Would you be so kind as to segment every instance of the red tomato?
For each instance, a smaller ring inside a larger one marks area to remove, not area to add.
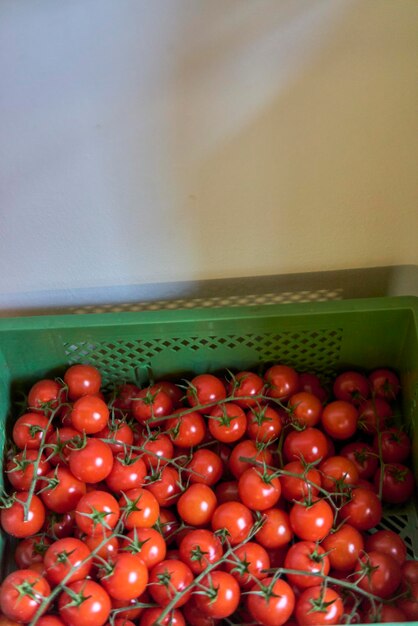
[[[129,491],[123,494],[119,501],[125,526],[129,531],[136,527],[141,528],[150,528],[156,523],[160,512],[160,508],[156,499],[148,489],[137,488]]]
[[[263,518],[264,522],[262,526],[255,536],[256,541],[269,550],[287,546],[293,538],[293,532],[290,524],[289,515],[284,511],[278,508],[273,508],[263,511]]]
[[[110,474],[113,464],[113,455],[109,445],[96,438],[87,438],[80,448],[72,450],[69,456],[69,467],[74,476],[85,483],[97,483],[103,480]]]
[[[190,483],[201,483],[209,486],[213,486],[221,479],[223,472],[223,465],[220,456],[211,450],[203,448],[200,448],[194,452],[187,466],[188,474],[190,477]]]
[[[4,580],[1,587],[0,600],[0,606],[3,613],[9,619],[27,623],[33,619],[37,612],[45,597],[49,596],[51,590],[46,580],[35,571],[28,569],[22,569],[9,574]]]
[[[50,615],[44,615],[36,622],[36,626],[65,626],[65,624],[61,619],[56,616]],[[7,626],[2,624],[1,619],[0,622],[0,626]]]
[[[409,588],[406,597],[397,601],[397,604],[404,613],[409,621],[418,621],[418,583],[412,583]]]
[[[390,530],[380,530],[366,538],[365,548],[367,552],[376,551],[390,555],[401,567],[406,560],[407,554],[407,550],[406,545],[402,538],[396,533]]]
[[[45,520],[45,509],[39,497],[35,495],[31,497],[27,516],[25,516],[25,511],[24,506],[29,497],[29,492],[22,491],[7,500],[0,514],[1,525],[4,531],[14,537],[20,538],[24,538],[37,533],[41,530]]]
[[[251,510],[260,511],[271,508],[278,502],[281,494],[281,489],[280,480],[275,473],[271,470],[259,468],[251,468],[246,470],[240,477],[238,483],[238,489],[241,502]]]
[[[165,427],[169,433],[172,441],[177,447],[187,449],[199,445],[204,439],[206,432],[205,422],[201,414],[196,411],[184,415],[180,415],[185,410],[179,409],[174,412],[174,415],[180,414],[179,416],[170,418],[166,422]]]
[[[376,433],[377,429],[384,430],[388,419],[393,415],[392,409],[386,401],[379,398],[374,398],[373,400],[369,400],[361,404],[359,408],[359,415],[358,426],[367,433],[372,434]]]
[[[159,532],[153,528],[135,528],[128,533],[122,543],[122,549],[140,557],[149,570],[158,563],[165,559],[167,550],[163,536]]]
[[[299,384],[300,390],[310,393],[314,394],[323,404],[326,400],[328,394],[322,386],[320,379],[314,374],[307,373],[299,374]]]
[[[254,620],[263,626],[282,626],[292,615],[295,604],[295,595],[288,583],[282,579],[278,579],[273,582],[274,578],[267,578],[262,581],[263,585],[261,593],[254,593],[261,591],[258,583],[253,586],[251,595],[248,595],[247,602],[248,609]],[[269,585],[272,584],[271,590]]]
[[[196,595],[195,601],[197,605],[203,613],[217,619],[223,619],[232,615],[238,607],[240,599],[240,589],[238,583],[232,575],[223,571],[217,570],[211,572],[209,576],[204,577],[200,582],[201,595]],[[205,594],[205,587],[207,590]]]
[[[196,598],[192,595],[189,601],[183,606],[181,610],[186,622],[190,626],[216,626],[220,621],[212,617],[203,613],[196,603]]]
[[[305,469],[300,461],[293,461],[283,466],[283,472],[287,472],[288,475],[284,474],[280,476],[280,480],[282,489],[282,494],[285,499],[291,502],[304,499],[308,495],[314,496],[318,495],[319,491],[317,487],[321,487],[321,474],[316,468]],[[289,475],[295,474],[301,477]]]
[[[299,461],[303,459],[306,463],[311,463],[326,458],[328,447],[325,435],[317,429],[313,428],[308,428],[302,431],[291,431],[284,440],[283,451],[285,457],[288,462],[293,461]]]
[[[238,479],[245,471],[254,465],[249,461],[243,461],[242,458],[247,458],[267,465],[271,465],[273,461],[272,453],[266,448],[264,444],[257,444],[254,440],[245,439],[236,444],[232,450],[229,460],[229,468],[234,477]]]
[[[178,470],[169,465],[165,465],[162,469],[154,472],[148,477],[149,482],[146,485],[147,489],[155,498],[160,506],[170,506],[177,503],[181,495],[180,478]]]
[[[170,509],[164,508],[160,508],[160,513],[157,519],[156,526],[158,530],[162,535],[167,544],[168,545],[173,542],[174,538],[177,538],[180,526],[180,522],[174,512]]]
[[[411,441],[404,431],[397,428],[390,428],[381,433],[381,457],[384,463],[403,463],[408,457],[411,450]],[[379,451],[379,436],[376,434],[373,441],[373,449],[378,455]]]
[[[132,401],[141,390],[135,385],[131,383],[125,383],[113,392],[113,396],[109,404],[118,412],[122,412],[122,414],[131,413],[131,407]]]
[[[109,417],[109,410],[105,402],[96,396],[87,395],[80,398],[74,403],[71,415],[72,426],[77,430],[89,434],[94,434],[99,432],[106,427]]]
[[[146,591],[139,597],[129,601],[123,600],[118,600],[111,597],[112,609],[117,609],[117,615],[119,619],[130,620],[136,620],[144,611],[143,607],[138,606],[139,603],[143,604],[147,604],[151,601]]]
[[[418,583],[418,560],[406,560],[402,567],[402,576],[404,581],[411,584]]]
[[[19,491],[28,491],[31,485],[34,476],[35,462],[38,457],[38,450],[23,450],[23,451],[15,455],[7,462],[6,469],[7,476],[12,486]],[[42,453],[37,468],[37,477],[44,476],[48,473],[50,466],[45,457]],[[41,481],[37,481],[37,487],[39,488]]]
[[[181,519],[187,524],[194,526],[205,526],[210,523],[213,513],[216,509],[217,503],[216,495],[209,486],[202,484],[193,484],[184,491],[177,504],[178,513]]]
[[[112,420],[102,430],[95,434],[96,437],[105,440],[114,455],[129,450],[134,438],[132,428],[123,420]]]
[[[278,438],[282,430],[282,420],[279,413],[267,405],[252,408],[246,415],[247,423],[247,434],[249,438],[255,441],[268,443]]]
[[[187,392],[187,399],[191,407],[200,405],[201,406],[214,404],[226,398],[226,390],[222,381],[218,378],[210,374],[202,374],[193,378],[190,384],[190,387]]]
[[[184,397],[184,391],[178,386],[174,383],[169,381],[158,381],[154,386],[154,388],[163,391],[171,398],[173,404],[173,408],[176,408],[181,405]]]
[[[75,520],[78,527],[81,531],[91,536],[104,535],[104,530],[109,530],[114,528],[119,520],[120,510],[118,503],[112,495],[104,491],[94,490],[83,496],[79,501],[76,508]]]
[[[94,550],[96,555],[92,556],[94,565],[103,565],[103,560],[109,561],[113,560],[119,550],[119,541],[117,537],[112,535],[112,531],[104,529],[104,532],[95,536],[83,535],[83,541],[92,553]],[[109,540],[105,541],[106,537]],[[99,544],[101,546],[98,550]]]
[[[215,406],[210,412],[208,422],[208,427],[210,432],[214,438],[225,443],[231,443],[239,440],[245,433],[247,423],[245,414],[241,408],[237,405],[232,403],[223,403],[225,404]]]
[[[82,496],[86,494],[86,484],[82,481],[78,480],[65,466],[58,465],[55,470],[48,473],[46,477],[49,481],[48,487],[41,493],[41,497],[46,507],[50,510],[56,513],[67,513],[73,510],[77,505]]]
[[[375,475],[378,465],[378,459],[373,451],[372,447],[365,443],[361,442],[354,442],[346,445],[341,449],[340,454],[350,460],[356,467],[358,472],[359,478],[368,479]]]
[[[99,393],[101,385],[101,376],[99,371],[93,366],[78,364],[68,368],[64,375],[64,381],[68,388],[68,395],[70,400],[76,400],[81,397],[87,395],[91,395]]]
[[[408,501],[413,496],[415,489],[415,483],[412,471],[407,467],[398,463],[393,463],[384,467],[383,478],[382,501],[393,504],[400,504]],[[377,488],[380,484],[381,468],[379,468],[375,474],[374,483]]]
[[[343,603],[339,594],[334,590],[328,587],[325,589],[319,585],[307,589],[300,595],[296,603],[295,615],[298,622],[299,626],[316,626],[340,624],[344,609]]]
[[[80,439],[80,433],[71,427],[61,427],[52,432],[46,439],[46,449],[48,452],[48,460],[53,465],[57,465],[61,463],[67,463],[70,454],[72,450],[72,444],[76,445]]]
[[[399,564],[390,555],[376,551],[371,551],[362,555],[354,571],[359,573],[357,579],[357,583],[360,588],[381,598],[388,598],[397,590],[401,582],[401,570]]]
[[[286,555],[284,563],[285,568],[291,570],[297,570],[303,572],[303,574],[286,574],[287,579],[291,585],[303,589],[310,587],[317,586],[320,581],[318,577],[309,574],[320,573],[327,576],[330,569],[330,561],[323,548],[314,542],[308,541],[300,541],[291,546]]]
[[[163,626],[185,626],[186,623],[182,614],[181,611],[177,610],[170,611],[162,621],[160,618],[163,608],[158,607],[154,608],[147,608],[142,612],[141,618],[139,622],[139,626],[154,626],[157,624]]]
[[[15,550],[14,557],[17,565],[19,569],[30,569],[30,566],[34,563],[42,563],[44,555],[51,543],[50,539],[41,534],[29,537],[19,542]]]
[[[239,501],[238,485],[238,481],[227,481],[217,484],[215,490],[215,494],[219,505],[226,502],[231,502]]]
[[[248,536],[251,530],[253,523],[253,518],[250,509],[240,502],[225,502],[217,507],[214,511],[211,522],[213,531],[219,531],[223,529],[231,545],[236,545],[244,541]]]
[[[407,619],[406,614],[402,610],[397,607],[390,605],[383,605],[376,606],[374,611],[372,607],[367,611],[363,615],[362,621],[365,623],[401,623],[405,623]]]
[[[290,523],[293,531],[299,539],[307,541],[320,541],[329,533],[333,525],[333,510],[326,500],[316,498],[312,498],[312,504],[308,505],[304,503],[295,503],[290,511]]]
[[[210,564],[215,563],[221,559],[223,554],[223,550],[222,545],[218,537],[211,531],[204,529],[197,529],[189,532],[184,536],[180,543],[179,550],[179,555],[181,559],[191,570],[195,574],[200,574]]]
[[[290,397],[288,405],[291,410],[290,415],[293,422],[300,426],[309,427],[315,426],[320,420],[322,412],[322,403],[314,394],[303,391],[295,394]]]
[[[89,575],[92,563],[90,556],[90,549],[79,539],[68,537],[57,541],[50,546],[47,551],[44,558],[45,571],[48,581],[54,586],[59,585],[64,578],[69,574],[69,578],[66,578],[66,585],[85,578]]]
[[[71,512],[63,514],[57,514],[53,512],[48,514],[44,527],[44,529],[47,535],[55,539],[60,539],[72,535],[75,523],[75,514],[73,510]]]
[[[336,398],[357,405],[369,397],[370,393],[369,381],[366,377],[359,373],[354,371],[346,371],[338,376],[335,381],[333,387],[333,391]]]
[[[107,620],[109,616],[111,608],[111,601],[106,591],[97,583],[91,580],[85,579],[73,583],[68,586],[68,591],[64,591],[59,597],[58,603],[58,607],[60,615],[67,626],[103,626]],[[74,595],[85,599],[81,601],[74,601]],[[69,592],[72,592],[70,596]]]
[[[355,407],[347,401],[338,400],[328,404],[324,408],[321,419],[322,425],[327,434],[338,440],[344,440],[353,436],[357,429],[358,413]]]
[[[240,587],[247,590],[253,586],[256,579],[261,580],[267,577],[270,566],[270,560],[267,551],[259,544],[250,541],[245,544],[234,549],[229,561],[225,562],[225,570],[233,575]]]
[[[265,384],[262,378],[254,373],[245,371],[236,374],[228,387],[229,394],[233,397],[236,404],[242,408],[249,408],[257,406],[260,398],[263,394]],[[239,398],[248,398],[244,400],[240,400]],[[251,398],[255,395],[256,399]]]
[[[348,458],[341,456],[331,456],[320,464],[319,469],[322,473],[322,487],[331,492],[339,492],[347,485],[354,485],[358,482],[359,476],[356,466]]]
[[[398,394],[400,389],[400,384],[397,375],[392,371],[385,368],[381,368],[373,371],[369,376],[369,380],[373,392],[377,398],[379,398],[390,401],[394,400]]]
[[[149,420],[162,418],[170,415],[173,409],[173,403],[169,395],[163,391],[161,391],[156,387],[150,387],[140,391],[133,400],[131,405],[133,414],[136,420],[141,423]]]
[[[360,556],[364,549],[364,541],[362,536],[358,530],[349,524],[344,524],[337,530],[331,533],[323,540],[321,545],[328,554],[331,566],[335,570],[346,573],[352,571],[357,563]]]
[[[106,483],[111,490],[117,493],[142,486],[147,474],[147,469],[145,463],[141,457],[137,455],[129,453],[118,453],[114,458],[113,465],[110,473],[106,478]]]
[[[368,489],[361,487],[352,489],[351,498],[348,503],[344,505],[340,511],[340,518],[346,520],[355,528],[360,531],[369,530],[377,525],[380,521],[382,517],[382,507],[379,499],[375,493]]]
[[[152,568],[149,578],[149,592],[155,602],[163,607],[168,605],[178,593],[178,599],[172,608],[177,608],[183,605],[190,597],[191,591],[184,592],[191,584],[193,580],[193,574],[189,567],[181,561],[176,559],[167,559],[159,563]]]
[[[49,379],[44,379],[36,382],[31,388],[28,394],[28,407],[33,410],[53,410],[57,408],[63,394],[63,388],[56,381]]]
[[[148,581],[148,571],[146,565],[139,556],[129,553],[118,553],[114,558],[109,566],[105,566],[100,575],[100,582],[111,598],[128,601],[138,597],[145,591]]]
[[[267,395],[271,397],[283,400],[287,399],[299,390],[299,377],[296,371],[290,367],[283,365],[274,365],[267,370],[264,376],[264,378],[268,385],[267,391]]]
[[[140,436],[137,445],[141,447],[144,452],[143,458],[148,468],[160,468],[173,458],[174,447],[169,437],[163,433],[153,432],[148,434],[144,431]]]
[[[46,431],[45,440],[52,431],[52,427],[49,423],[48,417],[40,413],[26,413],[17,419],[14,425],[12,434],[13,440],[19,449],[34,449],[36,450],[40,448],[45,431]]]

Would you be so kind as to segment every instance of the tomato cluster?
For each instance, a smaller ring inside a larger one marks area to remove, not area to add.
[[[395,407],[400,390],[399,378],[389,369],[374,370],[369,376],[349,370],[338,375],[329,394],[315,374],[297,372],[287,365],[274,364],[261,375],[245,371],[225,377],[201,373],[185,385],[161,380],[142,389],[131,383],[104,391],[100,373],[93,365],[69,366],[62,380],[39,380],[29,391],[26,412],[15,421],[5,469],[10,494],[1,497],[1,527],[18,541],[14,556],[18,569],[5,578],[0,588],[0,626],[30,623],[39,626],[214,626],[221,623],[284,626],[418,620],[418,561],[408,560],[405,542],[391,530],[375,530],[382,517],[382,504],[402,504],[413,498],[415,483],[408,461],[412,447],[408,435],[396,425]]]

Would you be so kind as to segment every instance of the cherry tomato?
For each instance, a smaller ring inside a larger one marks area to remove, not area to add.
[[[146,485],[147,489],[155,498],[160,506],[170,506],[177,503],[181,495],[180,478],[178,470],[174,467],[166,464],[164,467],[148,476],[148,481]]]
[[[205,405],[214,404],[226,398],[226,390],[222,381],[218,378],[210,374],[203,374],[197,376],[192,379],[190,387],[187,392],[187,399],[191,407],[201,405]]]
[[[95,566],[103,564],[103,559],[107,561],[113,560],[119,549],[119,540],[116,536],[112,535],[112,531],[104,529],[103,533],[93,536],[87,535],[83,535],[83,541],[91,552],[96,551],[92,559]],[[101,546],[98,550],[99,544]],[[108,537],[107,541],[104,540]]]
[[[149,570],[155,565],[165,559],[167,550],[163,536],[159,532],[153,528],[133,528],[126,536],[122,543],[122,549],[140,557]]]
[[[344,609],[343,603],[339,594],[333,589],[329,587],[325,589],[319,585],[307,589],[300,595],[296,603],[295,615],[298,622],[299,626],[316,626],[340,624]]]
[[[173,408],[176,408],[180,406],[184,397],[184,392],[179,386],[174,383],[170,381],[159,381],[153,386],[157,389],[165,392],[171,399],[173,404]]]
[[[83,496],[79,501],[76,508],[75,520],[77,525],[80,530],[88,535],[93,536],[100,535],[104,537],[106,531],[114,528],[119,520],[120,510],[118,503],[112,495],[104,491],[94,490]]]
[[[415,489],[415,483],[412,471],[404,465],[397,463],[384,466],[383,477],[382,501],[393,504],[400,504],[408,501],[413,496]],[[374,483],[377,488],[380,485],[381,471],[380,467],[375,474]]]
[[[232,574],[242,589],[247,589],[252,587],[256,579],[261,580],[267,577],[270,566],[270,560],[267,552],[264,547],[257,543],[250,541],[245,544],[234,549],[229,561],[225,563],[225,567],[226,571]]]
[[[360,573],[356,580],[360,588],[381,598],[387,598],[393,594],[399,586],[401,581],[401,570],[397,561],[387,554],[373,550],[362,555],[359,560],[354,571]]]
[[[7,462],[6,469],[7,476],[12,486],[19,491],[28,491],[31,485],[34,475],[35,466],[34,464],[38,456],[38,450],[24,450],[16,455]],[[37,477],[44,476],[48,473],[50,466],[43,454],[42,453],[37,468]],[[41,481],[37,481],[37,486],[39,487]]]
[[[91,395],[99,393],[101,385],[101,376],[99,371],[94,366],[78,364],[68,368],[64,375],[64,381],[68,388],[68,395],[70,400],[76,400],[81,397],[87,395]]]
[[[328,394],[322,386],[320,379],[314,374],[308,373],[299,374],[299,386],[300,390],[310,393],[314,395],[323,403],[326,401]]]
[[[206,485],[202,484],[191,484],[181,496],[177,504],[178,513],[181,519],[187,524],[194,526],[205,526],[209,524],[217,505],[217,501],[216,496],[212,489]]]
[[[86,494],[86,484],[82,481],[78,480],[65,466],[59,465],[56,469],[48,473],[46,477],[49,481],[48,487],[42,491],[41,496],[43,502],[48,509],[56,513],[67,513],[73,510],[77,505],[82,496]]]
[[[190,597],[192,591],[183,592],[193,582],[193,574],[190,568],[186,564],[179,560],[175,559],[167,559],[159,563],[152,568],[149,578],[149,592],[155,602],[163,607],[169,604],[173,600],[174,596],[178,594],[178,599],[172,608],[177,608],[183,605]]]
[[[352,490],[350,501],[344,505],[340,511],[340,518],[346,520],[355,528],[360,531],[370,530],[378,524],[382,517],[382,507],[379,499],[376,494],[372,491],[363,487],[357,487]]]
[[[66,463],[72,450],[72,445],[75,445],[80,439],[80,433],[73,428],[65,426],[65,427],[58,428],[47,437],[45,449],[47,450],[49,462],[53,465],[57,465],[61,463]]]
[[[53,512],[48,514],[45,522],[44,529],[47,535],[55,539],[60,539],[72,535],[75,523],[75,515],[74,511],[63,514],[57,514]]]
[[[418,583],[418,560],[406,560],[402,567],[402,576],[404,581],[411,584]]]
[[[293,422],[302,427],[312,427],[318,424],[321,418],[322,410],[322,402],[312,393],[302,391],[291,396],[289,400],[288,406],[291,410],[290,414]]]
[[[51,543],[50,539],[41,534],[39,535],[35,535],[24,539],[17,544],[14,555],[15,561],[19,569],[30,569],[31,565],[36,562],[41,563],[43,560],[44,555]]]
[[[225,443],[231,443],[239,440],[245,433],[247,423],[245,413],[238,405],[231,403],[226,403],[216,406],[210,411],[208,423],[208,427],[210,432],[214,438]]]
[[[364,549],[364,541],[362,536],[358,530],[349,524],[344,524],[335,531],[326,536],[321,545],[328,554],[331,567],[339,572],[352,572],[358,561],[359,557],[362,553]]]
[[[313,428],[308,428],[302,431],[293,431],[288,434],[284,441],[283,449],[284,455],[287,461],[299,461],[303,460],[307,463],[313,463],[319,460],[324,460],[327,456],[328,445],[325,435],[317,429]]]
[[[156,523],[160,512],[160,508],[156,499],[150,491],[144,488],[138,488],[129,491],[123,494],[119,501],[120,508],[123,513],[122,516],[125,527],[130,530],[136,527],[141,528],[150,528]]]
[[[381,433],[381,452],[383,463],[403,463],[408,457],[411,450],[411,441],[404,431],[397,428],[390,428]],[[373,441],[373,450],[379,455],[379,436],[376,434]]]
[[[375,475],[378,465],[378,459],[371,446],[362,442],[355,442],[344,445],[340,452],[341,456],[345,457],[351,461],[356,467],[358,472],[359,478],[368,479]]]
[[[384,430],[388,420],[393,414],[392,408],[390,406],[385,400],[378,398],[374,398],[373,400],[369,400],[363,403],[359,407],[359,415],[358,426],[367,433],[372,434],[376,433],[377,429]]]
[[[228,387],[229,394],[233,397],[236,404],[242,408],[249,408],[257,406],[258,402],[259,402],[258,397],[262,396],[265,384],[262,378],[254,373],[246,371],[237,373]],[[253,400],[252,396],[256,396],[257,398]],[[248,398],[242,400],[238,398]]]
[[[263,511],[263,518],[264,522],[262,526],[255,536],[256,541],[269,550],[287,546],[293,538],[293,532],[291,527],[288,513],[278,508],[272,508]]]
[[[347,485],[355,485],[358,481],[359,477],[356,465],[347,458],[342,456],[333,456],[328,458],[320,464],[319,469],[322,474],[322,487],[331,492],[339,492]]]
[[[231,545],[236,545],[244,541],[248,536],[251,530],[253,523],[253,518],[250,509],[240,502],[225,502],[217,507],[213,514],[211,522],[213,531],[218,531],[223,529]]]
[[[270,466],[273,462],[273,458],[272,454],[264,444],[259,444],[251,439],[244,439],[235,445],[230,455],[229,462],[229,468],[234,477],[238,479],[245,471],[253,466],[252,461],[243,461],[242,458],[247,458]]]
[[[156,418],[161,418],[170,415],[173,409],[173,403],[169,395],[163,391],[159,390],[158,387],[151,387],[142,390],[136,395],[131,404],[133,415],[138,422],[144,422]]]
[[[267,391],[267,395],[273,398],[284,400],[288,398],[299,390],[299,377],[296,371],[292,368],[285,365],[274,365],[265,372],[264,378],[268,385]]]
[[[4,531],[14,537],[20,538],[24,538],[37,533],[41,530],[45,520],[45,509],[39,497],[35,495],[31,495],[27,516],[25,516],[24,504],[29,500],[29,492],[23,490],[8,500],[6,507],[2,509],[0,515],[1,525]]]
[[[223,465],[220,456],[211,450],[203,448],[200,448],[193,453],[191,459],[187,465],[187,469],[189,474],[191,483],[201,483],[210,486],[214,485],[221,479],[223,472]]]
[[[250,439],[259,442],[270,442],[273,440],[278,438],[282,430],[282,420],[279,413],[267,405],[252,408],[246,415],[247,419],[247,434]]]
[[[281,493],[280,479],[276,476],[272,470],[265,470],[261,468],[248,468],[240,477],[238,483],[238,489],[241,502],[252,510],[261,511],[273,507],[279,500]]]
[[[344,440],[353,436],[357,429],[358,413],[355,407],[348,402],[341,400],[337,400],[324,407],[321,420],[322,425],[327,434],[338,440]]]
[[[115,455],[121,452],[129,451],[134,439],[132,428],[123,420],[115,420],[107,422],[109,423],[100,431],[95,434],[96,438],[104,439],[111,449],[113,454]]]
[[[418,583],[412,583],[409,588],[406,597],[398,600],[397,604],[404,613],[409,621],[418,621]]]
[[[369,376],[369,380],[372,390],[377,398],[379,398],[390,401],[394,400],[398,395],[400,388],[400,383],[396,374],[392,371],[386,368],[382,368],[373,371]]]
[[[197,529],[189,532],[184,536],[180,543],[179,550],[179,555],[181,559],[191,570],[195,574],[200,574],[210,564],[215,563],[221,559],[223,554],[223,550],[222,545],[218,537],[211,531],[204,529]]]
[[[53,380],[49,379],[44,379],[36,382],[31,388],[28,394],[28,407],[32,410],[53,410],[57,408],[62,395],[63,389],[60,384]]]
[[[163,626],[185,626],[186,623],[182,614],[181,611],[177,610],[170,611],[162,620],[160,618],[163,608],[155,607],[157,608],[147,608],[142,612],[141,618],[139,622],[139,626],[153,626],[156,624]]]
[[[72,594],[65,591],[59,596],[58,607],[60,615],[67,626],[103,626],[107,620],[109,616],[111,608],[111,601],[109,596],[102,586],[92,580],[84,579],[68,585],[68,589]],[[84,599],[81,601],[74,601],[74,595]]]
[[[314,496],[318,495],[319,491],[318,487],[321,487],[321,474],[316,468],[305,469],[300,461],[293,461],[283,466],[283,471],[292,474],[296,474],[301,477],[283,474],[280,479],[282,490],[282,494],[285,499],[291,502],[304,499],[308,495]]]
[[[182,415],[183,409],[179,409],[174,412],[174,415],[181,414],[177,417],[173,417],[168,419],[165,426],[170,435],[171,439],[176,446],[187,449],[199,445],[204,439],[206,432],[205,422],[201,414],[197,411]]]
[[[240,589],[238,583],[232,575],[223,571],[215,570],[208,576],[203,578],[200,582],[200,588],[203,593],[195,598],[196,603],[203,613],[217,619],[223,619],[228,617],[233,614],[239,605],[240,595]],[[207,593],[203,592],[207,587]]]
[[[166,434],[157,432],[148,433],[144,432],[140,436],[137,445],[141,447],[144,451],[143,458],[148,468],[160,468],[173,458],[174,447],[170,439]]]
[[[293,531],[298,538],[307,541],[320,541],[328,534],[332,527],[333,523],[333,510],[326,500],[313,497],[311,504],[302,503],[295,503],[290,511],[290,523]]]
[[[186,622],[190,626],[216,626],[220,621],[212,617],[203,613],[200,608],[196,603],[196,598],[192,595],[189,601],[183,606],[181,610]]]
[[[129,453],[118,453],[114,458],[112,468],[110,473],[106,478],[106,483],[111,490],[117,493],[142,486],[147,474],[147,469],[145,463],[141,457],[137,455]]]
[[[109,417],[109,411],[105,402],[96,396],[87,395],[80,398],[74,403],[71,415],[72,426],[77,430],[89,434],[94,434],[99,432],[106,427]]]
[[[106,590],[110,597],[120,600],[131,600],[139,596],[145,591],[148,581],[148,571],[146,565],[139,556],[129,553],[119,553],[114,558],[109,566],[109,573],[105,567],[100,574],[100,581],[102,586]]]
[[[53,586],[59,585],[66,576],[70,574],[69,578],[66,578],[66,584],[81,580],[88,576],[91,568],[92,562],[90,558],[90,549],[79,539],[68,537],[55,542],[50,546],[45,554],[44,561],[46,577]]]
[[[49,596],[51,591],[49,585],[46,580],[35,571],[28,569],[22,569],[9,574],[4,580],[1,587],[0,600],[0,609],[7,618],[21,622],[30,622],[36,614],[45,597]]]
[[[36,626],[65,626],[65,624],[61,619],[56,616],[52,615],[44,615],[36,622]],[[3,626],[1,622],[0,620],[0,626]]]
[[[226,481],[218,484],[215,489],[215,494],[219,505],[226,502],[232,502],[239,501],[238,482],[236,481]]]
[[[49,423],[48,417],[40,413],[26,413],[17,419],[13,428],[12,435],[14,443],[22,450],[26,448],[27,450],[34,449],[36,450],[40,448],[43,436],[46,430],[45,440],[52,431],[52,427]]]
[[[366,538],[365,546],[366,552],[376,551],[389,554],[401,567],[406,560],[407,554],[406,544],[398,534],[390,530],[380,530]]]
[[[87,438],[82,447],[73,450],[69,456],[69,467],[74,476],[85,483],[97,483],[107,478],[111,471],[113,466],[113,455],[109,445],[96,438]]]
[[[333,387],[333,391],[336,398],[353,404],[358,406],[363,401],[369,397],[370,393],[370,388],[368,379],[360,373],[353,371],[346,371],[338,376],[335,380]]]
[[[288,551],[285,558],[284,565],[286,569],[302,571],[302,574],[286,574],[287,579],[291,585],[303,589],[310,587],[317,586],[320,581],[318,577],[309,574],[320,573],[327,576],[330,569],[330,561],[323,548],[315,543],[310,541],[300,541],[291,546]]]
[[[287,582],[282,579],[278,579],[273,582],[274,578],[267,578],[262,581],[264,590],[269,592],[260,592],[259,584],[255,584],[252,589],[252,594],[248,595],[247,600],[248,609],[254,620],[263,626],[281,626],[286,623],[292,614],[295,604],[295,594]],[[273,583],[271,589],[270,588],[270,583]]]
[[[140,603],[147,604],[151,601],[146,591],[139,597],[129,601],[123,600],[118,600],[111,597],[112,609],[117,609],[117,615],[119,619],[130,620],[137,620],[138,617],[141,616],[145,609],[137,605]]]
[[[363,614],[362,622],[367,623],[404,623],[407,621],[407,617],[405,613],[399,608],[395,606],[389,605],[385,605],[376,605],[374,611],[372,607]]]

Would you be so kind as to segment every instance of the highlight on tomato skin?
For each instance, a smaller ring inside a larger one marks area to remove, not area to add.
[[[224,377],[205,372],[185,380],[152,380],[142,388],[121,378],[111,389],[103,388],[101,371],[92,363],[69,366],[62,379],[44,378],[31,385],[27,405],[16,413],[11,446],[6,450],[5,491],[0,497],[0,525],[18,542],[14,553],[17,570],[5,578],[0,588],[0,626],[15,626],[36,619],[37,626],[155,626],[218,626],[256,623],[262,626],[295,626],[418,619],[418,559],[411,560],[404,539],[394,531],[375,528],[382,522],[386,504],[395,507],[409,501],[416,489],[411,463],[411,437],[393,420],[401,390],[398,376],[388,365],[368,373],[349,369],[338,374],[324,386],[322,375],[298,371],[291,365],[279,362],[253,372],[247,368]]]

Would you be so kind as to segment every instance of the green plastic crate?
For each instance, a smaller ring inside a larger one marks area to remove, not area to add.
[[[242,369],[253,368],[265,363],[280,362],[291,365],[300,371],[316,371],[326,379],[342,368],[351,367],[367,370],[386,365],[396,369],[401,378],[403,393],[402,421],[414,430],[413,443],[414,472],[418,480],[418,298],[399,297],[288,305],[270,305],[230,308],[161,311],[135,313],[116,313],[77,316],[69,315],[0,319],[0,418],[2,426],[12,421],[12,399],[39,378],[54,375],[61,375],[68,365],[81,362],[94,364],[102,371],[105,385],[122,379],[129,381],[144,377],[150,366],[156,378],[174,374],[180,376],[207,371],[215,372],[226,367]],[[406,540],[410,557],[418,558],[418,532],[416,508],[412,503],[399,512],[386,511],[382,527],[394,529]],[[0,429],[0,447],[4,446],[6,427]],[[7,555],[3,537],[0,544],[1,553]]]

